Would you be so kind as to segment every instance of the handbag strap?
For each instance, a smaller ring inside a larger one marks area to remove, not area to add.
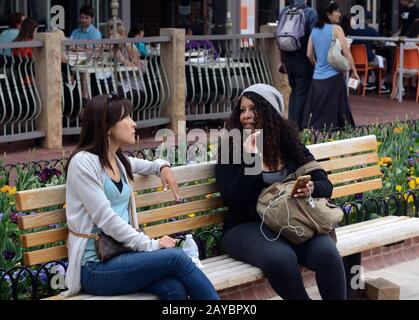
[[[70,229],[68,229],[70,233],[74,235],[75,236],[85,238],[89,238],[87,239],[93,238],[97,240],[99,236],[98,235],[97,233],[88,234],[84,234],[75,232]]]

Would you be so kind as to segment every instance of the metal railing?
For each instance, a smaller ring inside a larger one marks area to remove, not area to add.
[[[273,82],[265,53],[266,46],[265,42],[267,38],[272,38],[272,34],[255,34],[251,35],[236,35],[186,36],[185,68],[186,78],[186,114],[187,120],[219,119],[229,117],[232,107],[237,101],[242,91],[247,87],[255,83],[263,83],[272,84]]]
[[[399,102],[403,102],[403,80],[405,72],[404,64],[405,52],[406,43],[414,43],[419,44],[419,38],[392,37],[369,37],[347,36],[354,40],[358,40],[376,42],[386,42],[394,44],[388,47],[396,47],[400,48],[400,64],[398,70],[397,69],[394,71],[398,71],[398,93],[397,97]],[[387,63],[395,63],[395,61],[390,61]]]
[[[0,44],[0,143],[45,137],[45,132],[37,130],[36,121],[41,112],[42,105],[36,82],[34,68],[35,59],[32,54],[33,49],[43,47],[44,43],[41,41],[30,41],[26,42],[18,42],[7,44]]]
[[[133,118],[137,123],[137,127],[142,128],[156,126],[170,123],[170,119],[161,116],[161,109],[168,103],[170,96],[170,86],[160,57],[160,44],[171,41],[171,37],[164,36],[160,37],[135,39],[114,39],[75,41],[65,39],[61,42],[63,49],[62,74],[63,82],[62,91],[63,135],[79,134],[81,129],[80,113],[87,101],[97,95],[118,92],[133,102]],[[147,54],[143,56],[135,46],[142,43],[146,49]]]

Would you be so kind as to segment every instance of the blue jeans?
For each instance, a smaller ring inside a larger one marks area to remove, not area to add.
[[[157,295],[160,299],[167,300],[184,300],[188,298],[195,300],[218,300],[219,298],[212,284],[204,274],[181,249],[177,248],[165,249],[149,252],[135,252],[123,254],[103,263],[89,262],[82,267],[81,276],[82,289],[89,294],[106,296],[113,295],[121,295],[130,294],[142,291]]]

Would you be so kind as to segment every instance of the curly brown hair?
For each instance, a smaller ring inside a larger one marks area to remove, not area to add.
[[[300,133],[297,125],[279,115],[277,111],[272,107],[268,101],[258,94],[251,92],[247,92],[242,95],[254,102],[255,110],[256,129],[263,129],[263,160],[270,170],[276,170],[279,164],[279,158],[284,163],[293,162],[299,167],[305,164],[309,161],[304,153],[304,146],[301,140]],[[227,125],[228,130],[236,129],[243,130],[243,127],[240,121],[241,105],[241,98],[233,110]]]

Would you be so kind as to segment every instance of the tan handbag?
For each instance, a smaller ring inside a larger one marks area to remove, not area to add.
[[[333,26],[333,38],[329,49],[327,58],[328,62],[332,67],[341,72],[345,72],[349,70],[350,68],[349,63],[345,56],[342,53],[342,47],[340,42],[334,35],[336,26]]]
[[[324,234],[331,233],[335,227],[343,218],[343,212],[341,208],[333,204],[329,199],[321,198],[312,199],[311,203],[310,198],[295,198],[291,197],[291,192],[295,183],[296,178],[322,168],[315,160],[301,167],[294,173],[290,175],[281,183],[276,183],[262,190],[258,200],[257,211],[262,220],[260,231],[261,230],[267,240],[274,241],[282,236],[295,245],[303,243],[311,238],[316,234]],[[263,223],[279,235],[274,239],[268,239],[263,231]]]

